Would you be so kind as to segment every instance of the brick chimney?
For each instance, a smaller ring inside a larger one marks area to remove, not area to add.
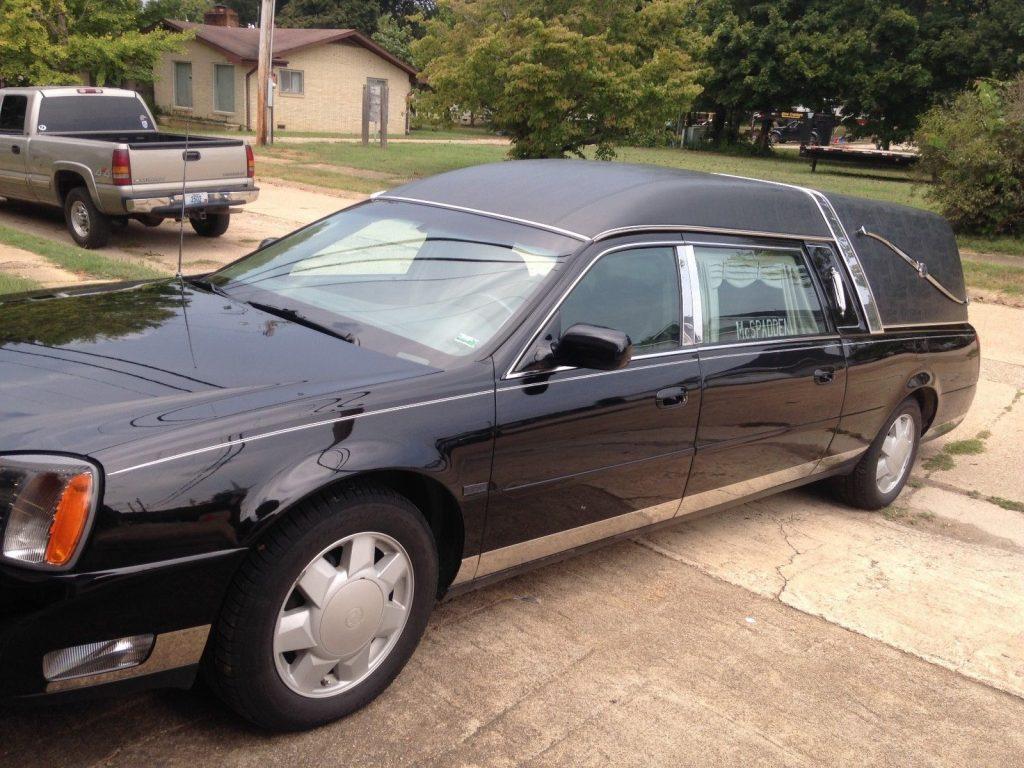
[[[204,14],[204,24],[225,27],[239,27],[239,18],[237,13],[234,9],[222,4],[216,4]]]

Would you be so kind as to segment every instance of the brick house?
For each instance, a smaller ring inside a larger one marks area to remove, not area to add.
[[[388,134],[407,132],[409,96],[416,79],[416,70],[354,29],[293,29],[276,27],[273,39],[273,70],[276,80],[273,120],[274,128],[282,130],[346,133],[360,133],[362,125],[363,85],[367,86],[378,95],[384,82],[388,85]],[[203,24],[165,19],[163,26],[176,31],[192,31],[195,36],[181,52],[164,54],[155,69],[154,102],[163,113],[183,117],[189,114],[204,121],[254,129],[257,94],[256,71],[260,30],[239,25],[236,11],[219,4],[205,14]]]

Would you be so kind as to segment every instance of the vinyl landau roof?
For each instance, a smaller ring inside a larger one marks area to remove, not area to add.
[[[386,195],[413,198],[496,213],[559,228],[589,238],[612,229],[637,226],[697,226],[827,238],[831,235],[814,201],[802,190],[752,180],[652,166],[579,160],[538,160],[497,163],[472,167],[435,176],[390,190]]]

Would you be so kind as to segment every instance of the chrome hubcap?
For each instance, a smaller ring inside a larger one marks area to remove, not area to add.
[[[82,201],[76,201],[71,205],[70,217],[70,221],[76,235],[82,238],[87,238],[90,231],[90,221],[88,209]]]
[[[900,483],[908,470],[914,444],[914,422],[910,415],[902,414],[892,424],[883,441],[876,471],[876,484],[881,493],[888,494]]]
[[[365,532],[349,536],[330,546],[313,559],[294,583],[279,613],[274,636],[274,654],[277,671],[283,682],[293,691],[307,697],[333,696],[357,685],[379,666],[392,650],[406,624],[414,593],[414,579],[412,565],[407,553],[397,541],[385,534]]]

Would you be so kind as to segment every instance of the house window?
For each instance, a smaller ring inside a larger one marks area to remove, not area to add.
[[[192,85],[192,66],[190,62],[174,62],[174,106],[184,108],[193,108]]]
[[[233,65],[214,64],[214,108],[216,112],[235,113],[235,74]]]
[[[279,89],[282,94],[297,95],[302,95],[304,92],[304,72],[300,70],[279,69],[278,81]]]

